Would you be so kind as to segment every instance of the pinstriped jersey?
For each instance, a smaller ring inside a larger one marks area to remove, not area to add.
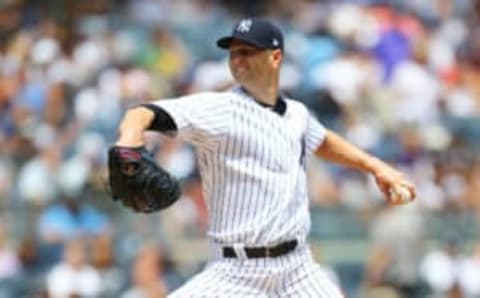
[[[306,155],[310,154],[324,141],[326,129],[310,115],[303,103],[285,98],[286,109],[283,115],[274,112],[269,108],[262,106],[238,87],[226,92],[216,93],[212,92],[200,93],[175,99],[154,102],[169,113],[177,125],[178,137],[194,145],[196,149],[203,190],[209,214],[208,235],[214,242],[225,244],[239,244],[254,246],[270,245],[297,238],[306,238],[310,228],[306,177],[304,161]]]

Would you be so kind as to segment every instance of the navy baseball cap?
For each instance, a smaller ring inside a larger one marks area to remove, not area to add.
[[[266,20],[255,18],[245,18],[235,25],[230,36],[223,37],[217,40],[217,46],[224,49],[229,49],[230,45],[233,40],[239,40],[262,49],[279,49],[283,51],[283,36],[281,30],[274,24]]]

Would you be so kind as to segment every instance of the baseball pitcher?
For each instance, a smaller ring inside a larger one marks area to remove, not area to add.
[[[131,108],[125,114],[119,127],[119,138],[109,152],[110,183],[114,197],[127,207],[139,212],[153,212],[167,207],[176,201],[180,194],[178,183],[172,176],[156,164],[144,147],[143,132],[153,130],[184,140],[196,147],[203,189],[209,213],[208,237],[211,249],[211,257],[205,269],[168,297],[317,297],[328,298],[343,297],[338,286],[329,280],[314,261],[306,239],[310,229],[310,221],[305,168],[305,157],[313,154],[325,160],[354,168],[374,176],[379,188],[391,204],[407,203],[415,197],[415,188],[400,172],[378,159],[362,151],[325,127],[311,115],[302,103],[282,95],[279,90],[279,77],[283,56],[284,39],[279,28],[267,20],[249,18],[241,20],[234,28],[231,35],[218,40],[217,45],[229,52],[229,66],[237,86],[227,92],[205,92],[168,100],[161,100]]]

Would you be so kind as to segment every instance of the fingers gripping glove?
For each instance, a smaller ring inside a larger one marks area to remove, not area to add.
[[[126,207],[136,212],[149,213],[157,211],[166,208],[179,199],[181,193],[178,181],[166,171],[157,165],[150,153],[143,147],[130,148],[117,146],[114,146],[109,149],[108,155],[109,181],[111,193],[114,201],[119,201]]]

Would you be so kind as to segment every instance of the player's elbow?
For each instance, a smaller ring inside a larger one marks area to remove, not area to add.
[[[327,158],[332,150],[332,138],[335,138],[336,136],[334,133],[327,129],[324,139],[321,144],[317,147],[314,153],[317,157],[323,158]]]
[[[150,125],[154,117],[154,113],[150,110],[142,106],[137,106],[130,108],[126,111],[122,120],[121,127],[123,126],[128,127],[137,126],[144,130]]]

